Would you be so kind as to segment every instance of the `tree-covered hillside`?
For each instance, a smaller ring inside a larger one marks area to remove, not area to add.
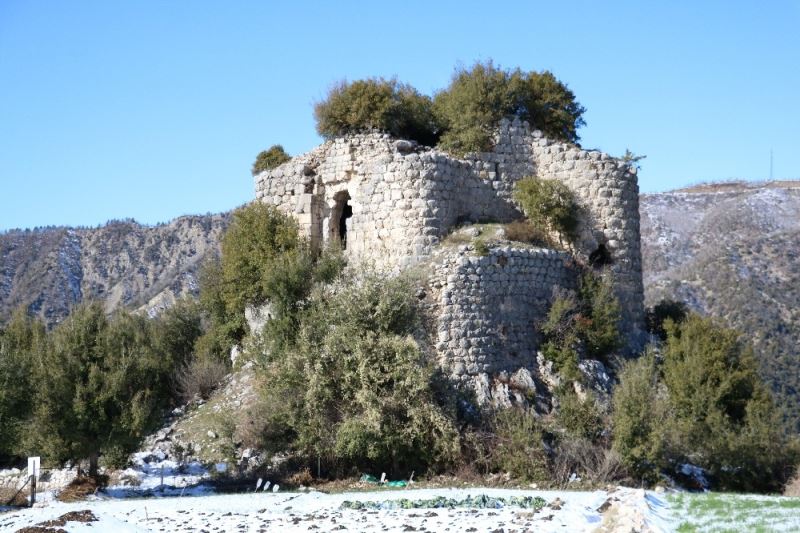
[[[800,343],[800,204],[800,181],[763,185],[727,184],[698,187],[685,191],[643,195],[640,203],[644,276],[647,305],[653,305],[664,298],[685,301],[691,309],[720,318],[733,327],[742,330],[753,344],[762,373],[785,408],[795,427],[800,429],[800,402],[796,394],[800,388],[800,377],[798,356]]]

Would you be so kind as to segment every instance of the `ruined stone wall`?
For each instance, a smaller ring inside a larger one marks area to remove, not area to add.
[[[490,181],[480,179],[473,162],[455,159],[443,153],[419,147],[407,141],[396,141],[385,135],[371,134],[337,139],[326,143],[316,149],[256,178],[256,195],[258,199],[271,203],[294,215],[315,244],[321,246],[336,238],[343,201],[352,207],[352,217],[347,220],[346,253],[350,258],[374,262],[377,267],[397,270],[414,264],[427,257],[448,231],[458,223],[471,220],[510,220],[519,217],[519,212],[492,189]]]
[[[495,152],[481,155],[476,164],[488,179],[496,179],[499,174],[501,183],[493,186],[500,196],[510,201],[513,184],[524,177],[534,175],[543,179],[558,179],[570,188],[583,208],[576,251],[585,260],[602,245],[608,251],[616,295],[620,300],[623,316],[623,331],[632,341],[631,350],[639,349],[644,339],[644,302],[639,217],[639,193],[636,167],[598,151],[587,151],[571,144],[553,141],[543,137],[539,131],[531,131],[526,123],[505,121],[502,125],[495,140]],[[497,168],[494,177],[490,170],[493,164]]]
[[[577,282],[577,272],[573,258],[568,253],[539,248],[508,245],[491,249],[487,255],[479,256],[466,245],[452,252],[439,254],[432,262],[427,300],[430,314],[436,318],[431,333],[441,367],[454,379],[467,383],[473,383],[478,379],[490,379],[503,372],[511,374],[521,368],[537,373],[536,353],[539,346],[538,327],[547,315],[554,288],[575,289]]]
[[[341,215],[348,205],[353,216],[346,219],[346,253],[352,260],[372,262],[378,268],[397,271],[425,260],[454,226],[467,221],[507,222],[522,216],[511,199],[515,182],[527,176],[561,180],[574,191],[583,208],[576,253],[585,260],[603,244],[610,256],[615,290],[623,309],[623,331],[632,342],[632,350],[639,347],[644,318],[638,203],[638,188],[635,169],[626,163],[597,151],[586,151],[570,144],[551,141],[519,121],[502,121],[496,135],[494,151],[459,159],[438,151],[380,134],[357,135],[333,140],[277,168],[256,176],[256,197],[294,215],[313,243],[319,246],[338,238]]]

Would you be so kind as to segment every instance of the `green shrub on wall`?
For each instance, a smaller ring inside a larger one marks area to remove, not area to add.
[[[260,152],[257,156],[252,168],[251,173],[254,176],[264,171],[272,169],[290,160],[291,158],[285,151],[281,145],[273,145],[267,150]]]
[[[409,85],[399,83],[396,79],[371,78],[352,82],[341,82],[333,86],[324,100],[316,104],[314,110],[318,133],[328,139],[348,134],[375,131],[383,131],[399,138],[415,140],[424,145],[432,145],[436,143],[438,130],[432,111],[432,103],[430,98],[421,94]]]
[[[528,121],[550,138],[570,142],[578,142],[577,128],[585,124],[582,117],[585,110],[575,99],[575,95],[550,72],[527,72],[501,69],[490,62],[474,64],[470,69],[461,68],[456,71],[449,86],[431,98],[420,93],[409,85],[400,83],[395,79],[371,78],[349,82],[343,81],[333,86],[324,99],[316,104],[314,111],[318,132],[327,139],[354,133],[382,131],[399,138],[410,139],[425,145],[438,147],[459,156],[471,152],[491,150],[491,135],[502,119],[515,117]]]
[[[622,343],[619,327],[621,309],[609,279],[605,276],[587,270],[580,278],[577,291],[561,290],[554,291],[550,309],[539,329],[543,335],[542,352],[547,359],[553,362],[555,368],[566,380],[581,380],[578,365],[581,359],[587,358],[596,359],[607,364],[611,355]]]
[[[562,181],[532,177],[528,177],[518,181],[515,185],[514,197],[527,218],[533,226],[545,232],[557,233],[559,240],[563,239],[571,243],[576,240],[580,213],[580,208],[572,191]]]
[[[578,142],[577,128],[585,124],[582,117],[585,109],[576,102],[574,94],[548,71],[538,72],[524,72],[519,69],[502,70],[490,61],[486,63],[476,63],[469,69],[461,68],[456,71],[449,86],[435,96],[433,110],[442,128],[440,147],[455,154],[491,150],[491,134],[502,118],[516,117],[528,121],[550,138],[571,142]]]

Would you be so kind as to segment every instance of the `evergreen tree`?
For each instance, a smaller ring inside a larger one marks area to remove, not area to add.
[[[163,392],[163,384],[172,369],[164,366],[159,353],[153,346],[153,333],[148,319],[121,311],[109,320],[98,303],[80,305],[53,331],[50,345],[39,370],[35,373],[37,385],[33,415],[27,430],[27,447],[54,462],[88,459],[90,475],[96,474],[101,453],[119,461],[133,450],[145,433],[159,423],[161,411],[170,399]]]
[[[664,351],[663,378],[668,391],[672,419],[667,428],[673,453],[708,470],[722,488],[742,490],[777,490],[788,473],[786,467],[790,456],[779,415],[768,390],[759,375],[751,346],[743,341],[738,331],[720,326],[712,319],[690,314],[680,325],[668,321],[665,325],[667,340]]]
[[[15,311],[5,329],[0,330],[0,460],[18,455],[23,426],[30,414],[33,407],[33,392],[40,385],[32,378],[32,374],[41,364],[41,359],[46,350],[46,332],[43,324],[28,315],[24,308]]]
[[[625,367],[614,395],[614,445],[625,463],[638,476],[653,481],[661,468],[674,473],[687,463],[703,468],[708,474],[715,488],[725,490],[778,491],[791,472],[796,452],[787,439],[777,410],[765,385],[758,374],[752,350],[737,331],[721,326],[712,319],[690,314],[680,324],[668,319],[664,324],[666,340],[662,348],[663,356],[660,360],[649,354]]]
[[[478,62],[469,69],[457,69],[449,86],[435,96],[433,110],[443,132],[440,141],[441,147],[456,154],[491,150],[491,135],[502,118],[516,117],[527,121],[551,138],[571,142],[580,140],[576,129],[585,124],[582,114],[586,111],[575,99],[575,95],[549,71],[537,72],[524,72],[519,69],[511,70],[500,69],[490,61],[485,63]]]
[[[620,382],[614,390],[612,427],[613,435],[613,447],[619,454],[626,467],[636,480],[644,480],[651,483],[657,481],[659,472],[666,466],[665,462],[663,432],[667,417],[666,390],[659,382],[659,371],[653,351],[649,349],[643,356],[636,360],[626,362],[620,374]]]

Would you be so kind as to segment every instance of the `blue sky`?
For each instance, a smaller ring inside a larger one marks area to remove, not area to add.
[[[764,179],[769,175],[769,153],[773,149],[775,178],[800,178],[797,153],[800,133],[800,1],[540,2],[405,1],[401,2],[154,2],[1,0],[0,5],[0,229],[52,225],[96,225],[114,218],[133,218],[146,223],[162,222],[179,215],[227,210],[250,200],[254,194],[249,168],[258,151],[278,142],[294,155],[319,144],[311,109],[335,80],[394,75],[428,94],[447,85],[455,65],[490,59],[504,67],[552,71],[573,90],[587,110],[581,144],[619,156],[627,148],[646,157],[639,180],[642,192],[667,190],[699,181],[733,178]]]

